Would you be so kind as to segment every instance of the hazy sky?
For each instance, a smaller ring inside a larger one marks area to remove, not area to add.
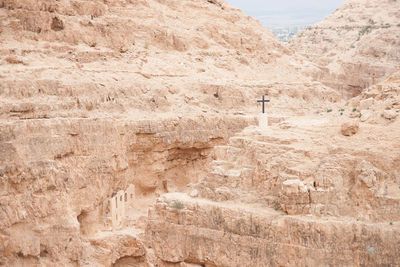
[[[321,20],[331,13],[345,2],[345,0],[226,0],[232,5],[241,9],[248,14],[260,20],[263,25],[270,28],[297,26],[306,26],[317,22]]]

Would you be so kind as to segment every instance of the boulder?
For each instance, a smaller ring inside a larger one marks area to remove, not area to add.
[[[354,121],[349,121],[342,124],[341,129],[341,133],[345,136],[350,136],[354,135],[358,132],[359,128],[359,122],[356,120],[352,120]]]
[[[369,99],[365,99],[360,101],[360,105],[359,106],[360,110],[365,110],[372,106],[374,102],[374,99],[372,98],[367,98]]]
[[[196,189],[195,189],[190,192],[190,196],[194,198],[197,197],[198,197],[199,193],[200,192]]]
[[[370,117],[371,119],[372,113],[372,111],[370,110],[363,110],[359,113],[361,113],[360,121],[363,122],[367,121]]]
[[[384,118],[390,120],[394,120],[398,115],[399,114],[395,111],[397,110],[385,110],[383,113]]]

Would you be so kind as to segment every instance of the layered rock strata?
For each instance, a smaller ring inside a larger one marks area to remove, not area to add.
[[[177,266],[212,266],[291,265],[297,262],[306,265],[331,264],[391,264],[397,260],[398,213],[392,209],[398,205],[398,145],[390,140],[396,140],[398,121],[391,110],[384,112],[390,121],[384,130],[381,124],[365,127],[370,121],[362,122],[358,133],[348,139],[339,133],[342,120],[357,113],[349,112],[350,101],[342,118],[338,112],[345,104],[339,93],[302,73],[316,73],[318,68],[280,43],[256,21],[222,1],[133,1],[129,0],[95,1],[0,1],[0,265],[13,266],[127,266]],[[262,135],[251,127],[237,136],[244,128],[255,124],[259,109],[255,100],[263,94],[272,100],[267,110],[274,135]],[[108,214],[110,199],[124,206],[114,230]],[[161,197],[147,219],[147,210],[162,193],[187,192],[193,199],[179,193]],[[135,198],[125,206],[124,192],[135,187]],[[317,116],[308,127],[310,119],[298,117],[296,122],[289,118],[312,113]],[[335,133],[327,133],[325,121],[333,118]],[[372,102],[362,95],[359,101],[364,110]],[[370,134],[378,146],[366,144]],[[286,261],[281,256],[292,249]],[[348,241],[352,238],[354,246],[351,251]],[[268,233],[266,222],[270,222],[272,230]],[[353,235],[339,236],[342,230]],[[342,250],[344,257],[333,257]],[[342,240],[345,244],[334,244],[334,240]]]
[[[377,265],[395,265],[399,260],[398,237],[400,214],[397,209],[400,204],[400,190],[398,176],[399,145],[397,141],[399,121],[395,121],[386,128],[365,122],[360,122],[360,131],[351,137],[341,135],[341,121],[353,112],[349,109],[344,116],[330,112],[314,117],[290,119],[271,126],[268,133],[261,133],[253,126],[230,138],[228,145],[215,147],[215,159],[209,172],[198,184],[194,185],[191,194],[171,194],[160,198],[150,214],[146,234],[160,261],[164,263],[194,263],[207,266],[299,266],[344,265],[348,266]]]
[[[384,80],[386,76],[394,72],[400,68],[400,22],[400,2],[391,0],[379,1],[351,0],[345,2],[341,7],[322,21],[307,28],[290,41],[290,47],[298,53],[320,66],[321,70],[312,74],[316,79],[331,87],[335,88],[342,92],[343,96],[357,96],[362,90],[380,82]]]

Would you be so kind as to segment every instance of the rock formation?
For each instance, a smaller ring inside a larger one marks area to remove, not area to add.
[[[363,266],[396,265],[400,260],[398,252],[400,215],[396,208],[400,205],[399,168],[399,120],[383,128],[369,123],[362,123],[358,134],[351,137],[342,136],[340,122],[342,114],[326,114],[289,121],[282,129],[279,124],[272,125],[269,134],[262,134],[252,125],[230,139],[228,145],[215,147],[215,159],[208,174],[197,184],[192,185],[197,194],[168,194],[159,198],[155,206],[150,212],[146,235],[161,262],[194,264],[210,266],[318,266],[326,265]]]
[[[382,82],[376,85],[370,87],[365,90],[358,96],[349,100],[347,105],[354,110],[353,116],[358,117],[363,121],[366,121],[373,124],[380,124],[387,125],[395,122],[400,111],[400,72],[399,71],[390,75]]]
[[[393,0],[376,1],[356,0],[349,0],[324,20],[307,28],[290,41],[290,47],[298,53],[320,66],[320,71],[312,74],[316,79],[331,87],[338,89],[344,95],[356,96],[364,89],[381,81],[387,76],[400,68],[400,2]]]
[[[143,1],[139,0],[69,1],[0,0],[0,266],[249,266],[300,265],[309,266],[332,265],[394,265],[399,262],[399,191],[398,96],[399,75],[396,73],[352,99],[347,99],[335,90],[308,76],[319,72],[319,67],[280,43],[255,20],[221,0]],[[268,132],[262,132],[255,126],[260,108],[256,103],[261,94],[272,100],[266,107],[268,115]],[[350,119],[360,126],[355,136],[341,135],[341,125]]]

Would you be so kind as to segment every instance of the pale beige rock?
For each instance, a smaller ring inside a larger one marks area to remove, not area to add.
[[[365,110],[370,108],[373,104],[374,103],[374,99],[373,98],[369,98],[367,99],[361,100],[359,105],[359,109],[361,110]]]
[[[297,179],[295,180],[287,180],[282,183],[282,190],[280,194],[279,201],[280,207],[284,211],[291,215],[301,214],[308,213],[310,206],[310,194],[307,189],[303,182]]]
[[[119,261],[124,258],[130,257],[135,258],[137,262],[136,266],[140,266],[138,263],[142,263],[144,267],[146,251],[144,245],[139,241],[138,241],[136,236],[128,233],[120,232],[115,232],[111,234],[109,233],[104,233],[90,239],[90,243],[96,249],[93,253],[96,260],[98,264],[102,264],[107,266],[111,266]]]
[[[144,232],[147,211],[157,196],[166,192],[187,191],[187,184],[196,183],[205,174],[212,159],[213,147],[224,144],[234,133],[257,123],[255,116],[260,110],[255,101],[263,94],[274,98],[274,103],[266,107],[271,113],[281,109],[282,105],[302,108],[282,110],[279,116],[302,112],[339,100],[339,95],[334,90],[312,81],[297,70],[301,67],[314,68],[311,64],[296,57],[267,30],[254,19],[223,1],[200,1],[186,0],[178,2],[151,1],[60,1],[0,0],[0,177],[2,181],[0,188],[0,263],[9,266],[98,266],[121,265],[150,260],[154,265],[158,258],[150,252],[142,256],[114,252],[119,249],[130,249],[128,240],[116,233],[130,230],[139,234]],[[217,191],[221,200],[236,196],[222,186]],[[135,191],[133,205],[125,204],[125,193]],[[96,241],[98,237],[107,235],[107,240]],[[100,247],[93,242],[102,242]],[[132,183],[136,189],[129,188]]]
[[[380,116],[386,110],[399,110],[399,72],[345,104],[345,95],[313,79],[321,79],[325,84],[352,88],[352,92],[374,83],[365,73],[389,73],[398,62],[395,45],[385,46],[395,38],[396,28],[376,29],[358,44],[354,59],[368,59],[358,62],[339,61],[349,55],[337,55],[339,65],[326,63],[323,56],[317,66],[279,42],[255,20],[222,0],[132,1],[0,0],[0,266],[141,266],[370,266],[398,264],[399,224],[399,120],[388,121]],[[351,109],[355,107],[363,114],[360,103],[373,115],[362,125],[363,129],[351,138],[343,137],[338,130]],[[272,101],[265,106],[268,113],[268,133],[257,131],[257,114],[261,111],[255,102],[263,93]],[[394,10],[387,18],[396,17],[395,3],[384,2],[381,10]],[[348,37],[337,43],[339,50]],[[372,9],[379,8],[371,1]]]
[[[354,111],[353,111],[349,114],[349,118],[356,118],[360,116],[360,112]]]
[[[307,189],[303,183],[299,180],[288,180],[282,183],[283,188],[282,189],[284,193],[289,194],[294,194],[307,192]]]
[[[370,163],[364,160],[359,164],[358,164],[356,168],[356,172],[358,173],[357,178],[369,188],[370,188],[376,185],[377,181],[376,173],[380,172]]]
[[[290,41],[290,48],[318,65],[321,70],[310,73],[317,80],[327,85],[338,89],[344,95],[356,96],[365,89],[384,80],[390,74],[398,70],[400,66],[400,50],[399,39],[400,29],[399,25],[400,9],[400,1],[354,0],[349,0],[322,21],[306,28]]]
[[[384,81],[363,91],[360,95],[352,99],[348,103],[350,107],[358,106],[361,101],[368,99],[374,99],[373,103],[368,110],[361,110],[360,112],[362,115],[360,119],[362,121],[367,121],[368,123],[379,124],[383,124],[389,121],[393,121],[396,117],[399,109],[400,109],[400,96],[399,92],[400,84],[400,72],[396,72],[391,75]],[[357,117],[358,112],[354,112],[350,114],[350,118],[351,116]],[[388,118],[393,118],[391,119],[385,119],[385,113]],[[369,119],[364,119],[365,114]]]
[[[148,239],[152,242],[155,251],[162,261],[176,264],[188,262],[195,262],[201,264],[209,263],[215,266],[266,266],[277,265],[286,266],[303,265],[318,266],[328,263],[334,265],[371,265],[398,261],[398,255],[391,247],[399,242],[398,235],[392,235],[398,230],[391,227],[384,227],[380,228],[358,221],[341,221],[323,218],[292,216],[284,216],[280,211],[256,209],[246,204],[238,206],[202,200],[184,199],[180,196],[172,195],[158,202],[150,214],[150,218],[146,233]],[[186,208],[181,210],[170,210],[165,208],[171,200],[178,198],[182,200]],[[329,242],[333,248],[328,250],[320,248],[325,242]],[[354,257],[354,246],[359,247],[356,253],[360,253],[366,257]],[[375,248],[374,256],[369,252],[370,248]],[[320,239],[320,233],[324,233],[324,239]],[[307,235],[307,239],[301,238]]]
[[[197,189],[195,189],[191,191],[190,194],[191,197],[197,197],[199,193]]]
[[[369,120],[372,116],[373,114],[371,110],[361,110],[360,113],[361,115],[360,120],[361,122],[365,122]]]
[[[394,119],[398,116],[398,112],[395,110],[384,110],[383,113],[384,118],[389,120],[393,120]]]

